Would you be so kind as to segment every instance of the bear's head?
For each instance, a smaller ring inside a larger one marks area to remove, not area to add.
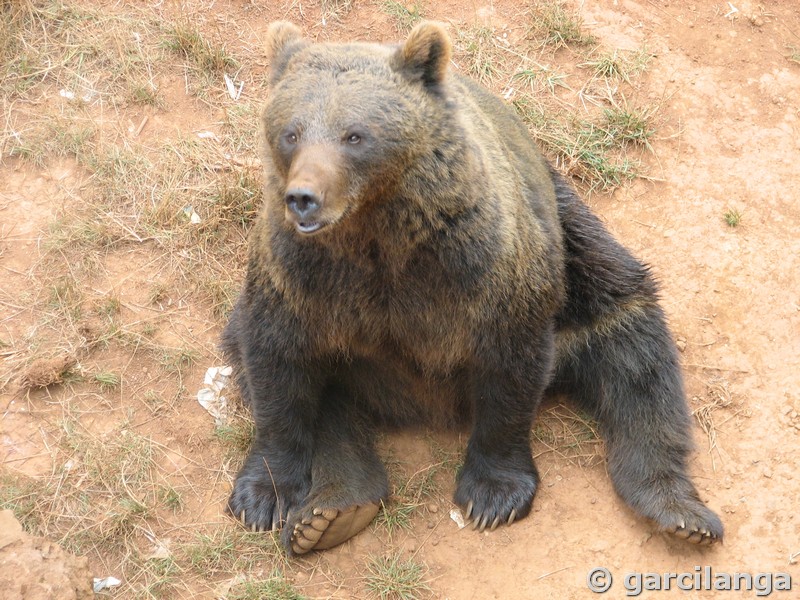
[[[287,224],[304,236],[333,230],[366,206],[397,196],[402,179],[419,166],[420,160],[432,155],[441,139],[439,132],[447,127],[441,116],[447,103],[446,83],[451,51],[450,39],[441,25],[429,22],[419,24],[399,47],[359,43],[347,44],[317,44],[304,40],[299,29],[290,23],[277,21],[270,26],[266,44],[272,72],[270,95],[263,115],[264,155],[269,191],[267,202],[279,203]]]

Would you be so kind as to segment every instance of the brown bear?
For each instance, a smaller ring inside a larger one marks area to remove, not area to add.
[[[504,103],[471,81],[449,71],[451,43],[443,27],[433,23],[418,24],[401,46],[309,43],[295,26],[281,21],[270,26],[271,92],[263,114],[264,205],[251,233],[247,279],[223,335],[223,349],[237,367],[239,385],[256,421],[256,437],[229,499],[228,510],[253,530],[283,529],[283,544],[297,554],[338,545],[367,526],[388,494],[387,476],[373,446],[379,425],[469,421],[472,429],[453,498],[478,529],[493,528],[528,515],[539,479],[529,445],[535,411],[545,394],[565,394],[596,417],[607,442],[609,471],[617,492],[633,509],[667,531],[696,544],[709,544],[723,538],[723,524],[702,502],[686,471],[691,430],[676,351],[657,300],[656,284],[648,269],[615,241],[564,180],[544,160],[521,122]]]

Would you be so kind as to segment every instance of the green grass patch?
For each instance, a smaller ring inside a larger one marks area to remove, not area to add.
[[[274,533],[252,533],[232,523],[231,525],[218,526],[210,534],[198,533],[192,541],[181,545],[178,551],[179,557],[187,562],[189,567],[197,573],[205,575],[216,575],[247,571],[256,563],[264,560],[283,561],[283,549]]]
[[[385,600],[419,600],[426,597],[431,593],[431,589],[425,581],[428,570],[424,564],[411,559],[403,559],[401,553],[397,552],[384,556],[371,558],[367,565],[368,573],[365,578],[366,587],[372,596]]]
[[[405,33],[411,30],[416,24],[422,20],[424,16],[421,5],[414,1],[407,3],[394,0],[383,0],[381,6],[384,12],[392,18],[398,31]]]
[[[636,51],[623,51],[617,49],[596,53],[588,60],[578,66],[589,69],[598,77],[611,78],[619,78],[630,84],[632,78],[645,71],[654,56],[644,47]]]
[[[528,35],[541,45],[549,45],[557,48],[571,46],[584,46],[596,43],[596,38],[583,30],[583,21],[578,12],[561,0],[536,0],[532,5],[528,21]]]
[[[735,208],[732,208],[725,211],[723,218],[725,222],[729,227],[734,228],[738,227],[740,225],[742,217],[741,213]]]
[[[11,510],[27,532],[36,535],[41,535],[43,531],[43,524],[45,516],[42,501],[52,493],[49,485],[24,475],[7,472],[0,472],[0,509],[7,509]]]
[[[121,383],[121,377],[118,373],[107,371],[102,371],[94,374],[93,378],[103,391],[109,391],[118,388]]]
[[[302,595],[290,582],[288,582],[283,574],[277,572],[267,579],[258,580],[254,579],[243,582],[234,586],[227,596],[227,600],[305,600],[306,596]]]
[[[176,23],[168,32],[166,39],[166,47],[170,50],[178,53],[185,57],[190,64],[199,71],[209,76],[222,76],[225,72],[235,69],[238,65],[236,59],[228,52],[223,44],[212,43],[197,29],[189,23]]]

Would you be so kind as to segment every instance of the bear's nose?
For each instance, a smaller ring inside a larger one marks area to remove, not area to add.
[[[294,188],[288,190],[285,196],[285,201],[288,207],[300,220],[305,221],[314,215],[320,209],[320,200],[318,195],[312,190],[308,188]]]

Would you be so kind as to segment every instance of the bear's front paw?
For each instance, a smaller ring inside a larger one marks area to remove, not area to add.
[[[705,506],[693,493],[682,499],[671,502],[664,510],[658,512],[656,520],[663,529],[678,538],[693,544],[704,546],[715,544],[723,540],[724,530],[721,520],[716,514]]]
[[[300,483],[288,484],[276,481],[258,474],[247,473],[244,469],[237,477],[233,490],[228,502],[227,510],[231,515],[253,531],[263,531],[276,530],[282,527],[287,520],[290,511],[299,507],[307,494],[309,486]]]
[[[535,467],[531,465],[526,468],[514,468],[486,465],[480,468],[465,465],[458,482],[454,499],[455,503],[461,507],[467,522],[472,521],[474,530],[484,531],[487,527],[492,531],[501,523],[512,524],[515,520],[525,517],[530,511],[533,499],[539,480]]]

